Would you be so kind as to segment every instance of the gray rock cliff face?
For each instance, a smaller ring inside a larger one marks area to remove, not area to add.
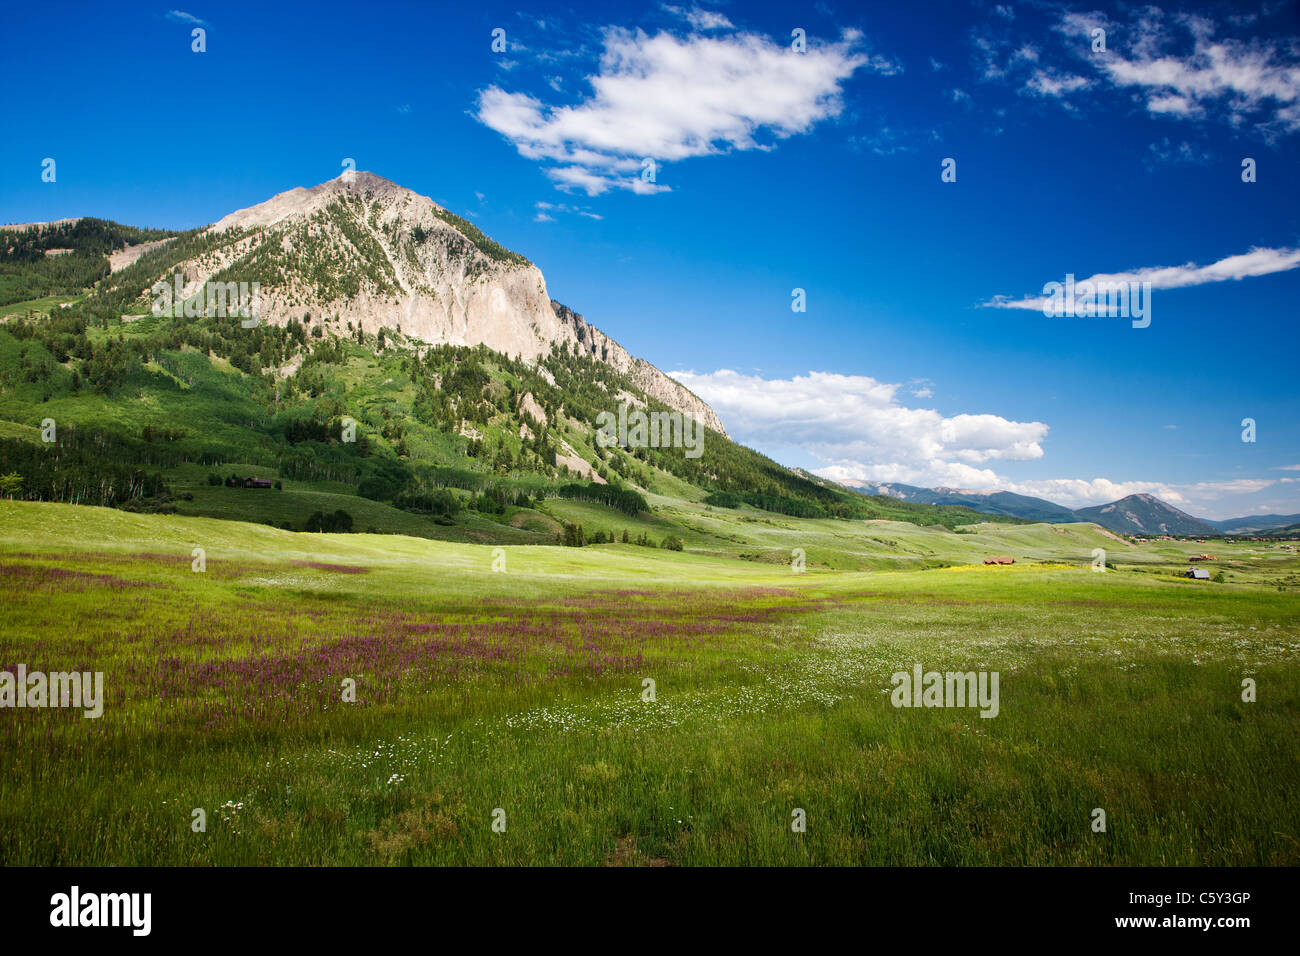
[[[619,344],[585,321],[583,317],[562,304],[552,301],[552,307],[564,323],[572,329],[580,348],[628,376],[637,387],[666,405],[699,420],[708,427],[724,435],[725,429],[712,408],[688,389],[646,361],[632,356]]]

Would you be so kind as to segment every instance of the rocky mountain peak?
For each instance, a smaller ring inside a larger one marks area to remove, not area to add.
[[[629,376],[645,393],[725,434],[722,422],[706,403],[651,364],[633,356],[579,314],[551,299],[542,273],[531,261],[491,240],[474,225],[414,191],[367,171],[348,171],[318,186],[293,188],[259,204],[229,214],[209,228],[210,248],[181,265],[189,282],[196,285],[214,277],[259,282],[263,319],[278,324],[309,315],[334,327],[351,325],[373,335],[384,327],[429,344],[482,345],[506,355],[536,362],[558,347],[590,356]]]

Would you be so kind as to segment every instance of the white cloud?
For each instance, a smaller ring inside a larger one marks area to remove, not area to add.
[[[988,413],[944,415],[933,409],[911,408],[898,401],[901,393],[929,393],[931,383],[921,378],[906,385],[884,383],[869,377],[816,372],[785,379],[769,379],[725,369],[709,373],[681,371],[671,374],[716,409],[737,441],[781,456],[796,448],[825,464],[809,469],[823,477],[851,486],[891,483],[981,491],[1006,491],[1048,499],[1074,509],[1103,504],[1134,494],[1148,493],[1197,516],[1231,517],[1259,506],[1245,498],[1268,489],[1300,482],[1298,478],[1260,479],[1250,478],[1184,483],[1143,480],[1114,480],[1105,477],[1014,480],[995,471],[996,462],[1041,460],[1048,426],[1040,422],[1019,422]],[[1300,472],[1300,465],[1282,468]]]
[[[1177,164],[1181,163],[1196,164],[1207,164],[1213,159],[1209,152],[1195,147],[1187,141],[1182,141],[1175,146],[1166,136],[1158,143],[1151,143],[1148,147],[1154,160],[1166,164]]]
[[[1181,121],[1220,120],[1235,128],[1256,124],[1269,140],[1283,132],[1300,132],[1300,37],[1216,37],[1220,26],[1206,17],[1179,13],[1166,14],[1153,5],[1139,6],[1128,21],[1115,20],[1099,12],[1066,12],[1052,15],[1048,29],[1026,40],[1030,28],[1017,23],[1016,29],[988,17],[971,34],[976,72],[986,81],[1004,82],[1021,94],[1054,101],[1069,111],[1097,104],[1101,88],[1130,95],[1152,116]],[[1228,17],[1227,23],[1237,31],[1250,27],[1252,20]],[[1105,30],[1106,50],[1094,50],[1094,30]]]
[[[564,203],[539,202],[535,203],[535,208],[539,210],[533,221],[542,222],[555,221],[549,212],[572,214],[599,221],[603,219],[602,215],[595,213],[584,207],[576,206]]]
[[[1001,481],[996,489],[1044,498],[1074,508],[1081,508],[1104,504],[1134,494],[1151,494],[1183,510],[1195,510],[1207,502],[1218,500],[1228,496],[1255,493],[1276,483],[1266,479],[1239,479],[1227,481],[1183,484],[1154,481],[1114,481],[1104,478],[1083,479],[1065,478],[1021,481]]]
[[[1202,16],[1166,15],[1151,6],[1143,9],[1134,25],[1113,24],[1100,14],[1065,14],[1057,29],[1073,42],[1071,48],[1112,86],[1133,91],[1153,115],[1190,119],[1213,115],[1237,126],[1255,121],[1291,132],[1300,131],[1300,46],[1295,39],[1216,39],[1217,25]],[[1114,40],[1105,54],[1093,54],[1088,43],[1092,29],[1101,26]],[[1126,35],[1132,37],[1127,43],[1115,42]]]
[[[166,18],[174,21],[204,26],[208,25],[206,21],[186,12],[178,10],[172,10],[165,14]]]
[[[1091,82],[1084,77],[1041,69],[1035,69],[1024,87],[1032,93],[1045,97],[1060,98],[1091,86]]]
[[[990,470],[953,467],[936,480],[910,480],[911,472],[903,467],[893,469],[850,464],[841,464],[817,470],[817,474],[850,486],[867,486],[879,482],[892,482],[979,492],[1005,491],[1044,499],[1075,509],[1105,504],[1135,494],[1151,494],[1171,505],[1199,517],[1224,518],[1246,513],[1254,506],[1241,499],[1281,484],[1287,480],[1241,479],[1187,483],[1135,480],[1124,481],[1105,478],[1059,478],[1016,481],[999,475]]]
[[[892,60],[880,54],[872,54],[867,61],[867,65],[870,70],[885,76],[894,76],[905,72],[900,61]]]
[[[998,35],[993,32],[976,32],[971,36],[976,52],[976,65],[982,79],[988,81],[1002,79],[1031,68],[1038,63],[1040,55],[1038,48],[1032,44],[1019,42],[1016,35],[1007,30]]]
[[[662,9],[685,20],[694,28],[698,30],[729,29],[733,28],[731,21],[723,14],[702,9],[697,6],[687,9],[671,5],[664,4]]]
[[[873,132],[860,135],[851,136],[848,141],[856,146],[865,146],[877,155],[888,156],[913,151],[917,147],[902,140],[906,138],[915,140],[918,135],[916,131],[907,131],[901,134],[896,130],[888,126],[881,126]]]
[[[729,431],[741,442],[772,448],[799,447],[828,464],[820,473],[839,481],[845,478],[912,483],[944,483],[996,480],[997,475],[975,466],[998,460],[1030,460],[1042,457],[1041,443],[1049,428],[1041,422],[1020,423],[991,414],[960,414],[946,417],[934,409],[909,408],[897,401],[902,385],[883,383],[869,377],[820,372],[773,380],[726,370],[709,373],[677,372],[672,375],[710,404],[726,422]]]
[[[1171,94],[1152,96],[1147,103],[1148,109],[1151,113],[1182,117],[1188,117],[1200,114],[1193,102],[1184,97]]]
[[[810,131],[816,124],[842,112],[842,84],[861,67],[887,74],[899,70],[892,61],[863,52],[861,33],[848,30],[837,43],[812,43],[803,54],[761,36],[747,33],[678,36],[664,31],[655,35],[615,28],[607,29],[598,73],[587,78],[593,94],[571,105],[551,106],[526,93],[508,91],[494,85],[480,92],[475,117],[510,140],[523,157],[551,164],[547,173],[562,188],[583,190],[592,196],[616,187],[642,193],[663,192],[669,187],[642,179],[643,162],[648,158],[658,164],[734,150],[771,149],[777,140]]]
[[[1119,284],[1151,282],[1151,289],[1173,289],[1284,272],[1300,267],[1300,249],[1272,248],[1252,248],[1249,252],[1227,257],[1205,266],[1188,263],[1178,266],[1145,267],[1132,271],[1094,275],[1080,282]],[[1040,310],[1048,300],[1045,294],[1015,299],[1000,295],[982,304],[989,307]],[[1064,280],[1063,276],[1051,281]]]

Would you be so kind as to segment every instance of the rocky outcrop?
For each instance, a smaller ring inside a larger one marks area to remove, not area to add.
[[[140,257],[173,241],[175,237],[169,237],[163,239],[139,244],[129,245],[122,249],[111,252],[108,257],[111,273],[118,272],[137,261]]]
[[[628,354],[618,343],[549,296],[542,272],[528,260],[494,243],[473,226],[419,194],[368,172],[349,172],[316,187],[292,189],[258,205],[232,213],[208,228],[212,248],[182,265],[188,294],[213,276],[260,281],[260,318],[278,325],[307,314],[332,326],[355,325],[372,334],[385,327],[429,344],[482,345],[509,356],[538,362],[556,347],[580,351],[614,367],[648,395],[724,434],[722,423],[706,403],[651,364]]]
[[[584,317],[558,302],[552,301],[551,305],[582,350],[628,376],[642,391],[666,405],[700,420],[706,426],[724,435],[725,431],[716,413],[710,406],[684,386],[644,360],[631,356],[623,347],[586,321]]]
[[[519,399],[517,403],[517,411],[520,415],[529,417],[539,424],[544,425],[548,424],[548,420],[544,410],[531,392],[525,392]]]

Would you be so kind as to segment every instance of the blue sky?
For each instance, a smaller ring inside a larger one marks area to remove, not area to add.
[[[1203,517],[1300,512],[1300,406],[1295,368],[1300,271],[1300,29],[1293,3],[1158,8],[1088,4],[634,4],[452,4],[208,3],[177,8],[131,4],[7,5],[0,17],[0,57],[24,89],[3,99],[0,222],[94,215],[145,226],[195,227],[288,189],[338,176],[344,159],[433,198],[540,265],[552,295],[714,403],[733,436],[791,464],[844,480],[1018,490],[1081,507],[1145,490]],[[1032,299],[1069,274],[1151,282],[1149,327],[1118,316],[1047,317]],[[56,182],[40,181],[45,157],[56,160]],[[941,181],[943,159],[956,159],[956,182]],[[1242,442],[1243,418],[1256,420],[1256,442]],[[205,30],[206,52],[192,52],[192,29]],[[1255,160],[1256,182],[1242,182],[1242,159]],[[805,290],[806,312],[791,311],[793,289]]]

